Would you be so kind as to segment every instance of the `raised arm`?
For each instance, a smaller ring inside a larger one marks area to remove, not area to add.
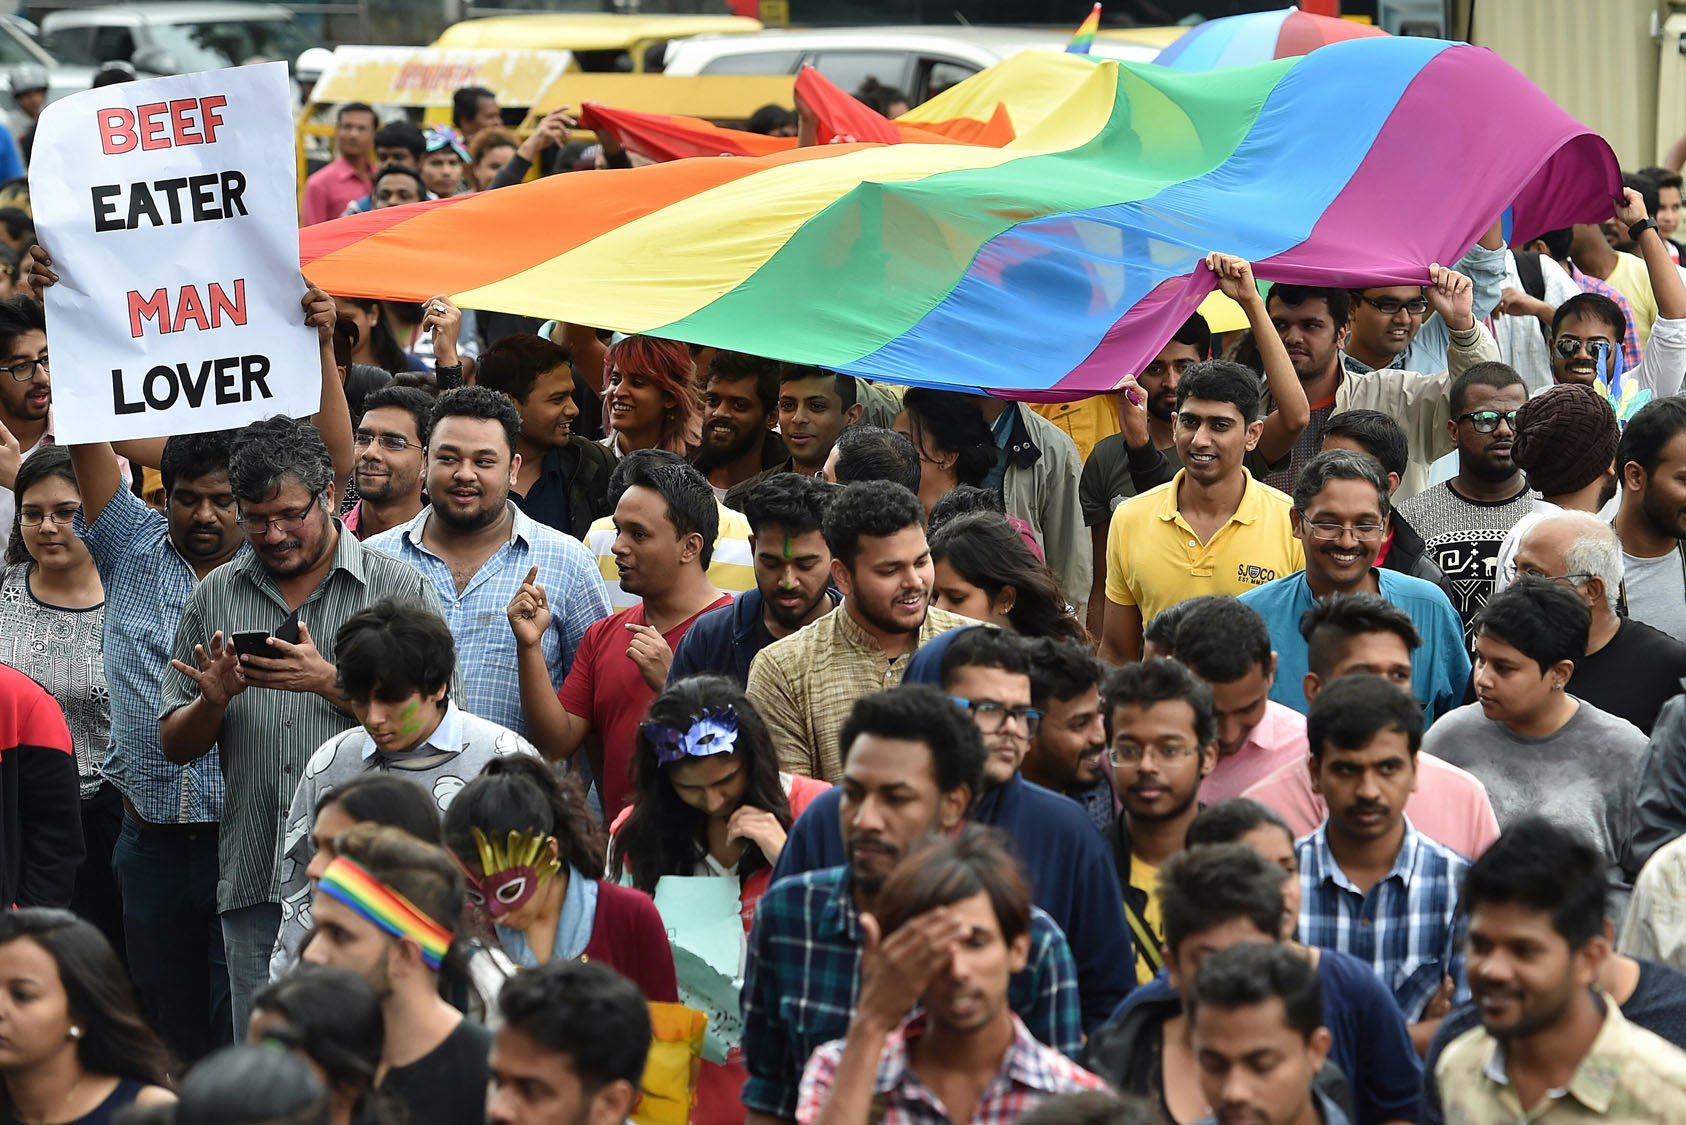
[[[322,387],[318,411],[312,419],[330,453],[336,482],[343,482],[352,472],[354,461],[352,424],[333,349],[333,332],[337,314],[333,298],[321,289],[308,283],[301,301],[305,314],[305,323],[317,329]]]
[[[1658,319],[1686,319],[1686,286],[1672,260],[1660,232],[1653,226],[1641,232],[1635,244],[1645,262],[1657,305]],[[1617,221],[1630,227],[1649,218],[1642,196],[1629,187],[1614,212]]]
[[[568,711],[562,703],[551,681],[542,646],[542,639],[550,623],[551,613],[544,587],[537,583],[537,568],[534,564],[505,612],[517,644],[518,676],[522,709],[528,724],[529,737],[548,760],[571,760],[593,728],[591,722]]]
[[[1289,454],[1310,420],[1309,401],[1279,336],[1268,315],[1264,298],[1259,295],[1249,263],[1237,257],[1215,253],[1207,257],[1207,267],[1218,276],[1220,290],[1240,305],[1247,316],[1261,358],[1267,384],[1276,408],[1267,416],[1257,449],[1266,462],[1274,462]]]

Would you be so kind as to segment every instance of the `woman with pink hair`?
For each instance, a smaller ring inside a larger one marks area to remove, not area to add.
[[[645,336],[627,336],[609,347],[602,419],[608,436],[602,442],[617,458],[636,449],[659,448],[687,457],[700,441],[701,407],[695,384],[695,366],[688,344]]]

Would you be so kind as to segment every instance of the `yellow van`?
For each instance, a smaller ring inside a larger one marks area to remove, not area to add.
[[[747,34],[764,30],[761,21],[743,16],[711,15],[653,15],[569,12],[509,15],[469,19],[449,26],[431,46],[443,48],[486,48],[571,51],[580,71],[604,73],[641,73],[658,71],[667,42],[700,34]]]

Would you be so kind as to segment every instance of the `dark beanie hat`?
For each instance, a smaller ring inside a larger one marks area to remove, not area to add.
[[[1613,408],[1598,390],[1583,384],[1559,384],[1528,400],[1517,414],[1512,459],[1526,473],[1528,486],[1543,496],[1557,496],[1581,490],[1611,469],[1619,434]]]

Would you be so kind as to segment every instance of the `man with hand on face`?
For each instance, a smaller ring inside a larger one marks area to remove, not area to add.
[[[446,851],[395,828],[364,824],[342,833],[336,841],[337,856],[324,870],[311,906],[316,925],[300,955],[304,962],[352,970],[362,975],[379,997],[385,1031],[379,1070],[379,1088],[405,1104],[411,1125],[452,1125],[481,1120],[486,1108],[490,1031],[466,1018],[440,995],[439,967],[459,940],[457,930],[465,908],[463,878]]]
[[[1278,660],[1271,695],[1274,701],[1299,710],[1307,704],[1301,688],[1308,666],[1308,649],[1299,628],[1301,618],[1315,603],[1336,595],[1375,593],[1404,609],[1413,619],[1424,642],[1411,654],[1417,697],[1424,702],[1426,722],[1461,704],[1468,684],[1469,662],[1460,619],[1445,595],[1435,584],[1374,565],[1391,513],[1387,481],[1378,462],[1367,455],[1337,450],[1317,454],[1306,466],[1294,488],[1292,521],[1304,549],[1305,569],[1244,593],[1239,600],[1257,611],[1265,621]]]
[[[587,749],[605,820],[611,820],[631,802],[630,760],[636,727],[665,682],[675,646],[705,612],[730,605],[730,599],[709,583],[707,569],[717,529],[717,506],[704,477],[677,455],[663,450],[636,450],[620,460],[614,476],[620,492],[611,495],[617,532],[614,550],[623,586],[641,596],[639,604],[591,623],[559,688],[549,670],[542,641],[562,606],[552,609],[547,589],[531,570],[505,611],[516,642],[521,706],[530,725],[531,737],[548,759],[571,759],[592,734],[598,735]]]
[[[1113,783],[1124,808],[1109,834],[1118,882],[1136,946],[1136,984],[1146,984],[1164,965],[1160,919],[1159,868],[1183,847],[1188,828],[1200,811],[1197,797],[1201,782],[1216,761],[1217,743],[1210,690],[1175,660],[1154,658],[1113,671],[1105,683],[1102,704]]]
[[[1106,736],[1099,698],[1099,686],[1105,670],[1085,645],[1042,637],[1034,642],[1031,658],[1031,704],[1042,716],[1020,769],[1025,780],[1068,797],[1082,805],[1096,827],[1104,832],[1114,819],[1113,791],[1106,774]]]
[[[346,529],[363,540],[411,522],[421,511],[425,501],[424,482],[427,446],[435,400],[425,392],[411,387],[385,386],[369,394],[363,403],[363,414],[353,435],[357,461],[353,476],[359,500],[342,518]]]
[[[1462,883],[1463,906],[1468,915],[1468,971],[1480,1027],[1470,1029],[1446,1046],[1432,1072],[1446,1120],[1476,1123],[1531,1120],[1654,1122],[1686,1120],[1686,1054],[1628,1017],[1601,985],[1610,953],[1604,859],[1590,842],[1531,816],[1513,823],[1496,845],[1472,865]]]
[[[1330,810],[1322,825],[1296,844],[1302,889],[1298,934],[1306,944],[1340,950],[1368,963],[1389,988],[1410,1026],[1413,1042],[1421,1053],[1450,1004],[1467,999],[1458,915],[1458,884],[1469,861],[1416,830],[1403,809],[1417,782],[1417,756],[1422,740],[1421,714],[1414,698],[1375,675],[1344,677],[1317,694],[1307,719],[1313,784]]]
[[[762,649],[825,616],[841,599],[831,586],[831,555],[821,527],[834,490],[822,480],[793,473],[774,473],[750,484],[742,509],[750,525],[757,589],[735,596],[731,605],[702,616],[676,647],[667,683],[706,672],[728,675],[744,684],[754,658]]]
[[[701,442],[693,461],[708,479],[717,499],[725,500],[729,489],[785,462],[790,455],[773,428],[778,424],[779,366],[778,362],[731,351],[716,351],[709,364],[704,394]]]
[[[862,914],[874,912],[891,873],[903,858],[932,836],[952,834],[960,827],[981,785],[986,753],[976,725],[942,693],[926,685],[909,685],[858,699],[843,725],[840,740],[844,760],[838,828],[848,861],[843,865],[775,879],[760,901],[750,938],[743,993],[743,1054],[749,1077],[742,1094],[749,1125],[795,1120],[802,1069],[816,1047],[846,1035],[855,1010],[863,941]],[[1046,913],[1030,908],[1028,962],[1008,988],[1008,1003],[1035,1039],[1069,1056],[1082,1045],[1082,1029],[1075,968],[1064,937]]]
[[[886,882],[871,912],[859,918],[863,937],[858,998],[846,1037],[819,1046],[804,1068],[796,1114],[800,1125],[863,1125],[882,1116],[927,1116],[933,1102],[942,1106],[947,1121],[1010,1119],[1062,1092],[1106,1088],[1103,1081],[1036,1040],[1007,1003],[1011,974],[1025,969],[1030,949],[1031,898],[1020,866],[986,829],[964,828],[957,840],[929,844],[902,863]]]
[[[607,485],[614,459],[601,445],[574,434],[573,425],[579,414],[570,350],[538,335],[519,334],[504,337],[492,344],[478,360],[476,384],[507,395],[515,404],[522,421],[516,448],[519,464],[510,496],[519,509],[538,522],[583,541],[594,521],[608,514]]]
[[[477,386],[449,390],[434,402],[427,456],[428,506],[406,524],[368,540],[368,545],[404,560],[429,579],[442,603],[461,656],[466,690],[460,700],[467,711],[531,738],[527,716],[523,713],[515,637],[498,621],[524,583],[540,582],[556,596],[558,607],[537,645],[551,683],[565,678],[590,624],[609,615],[608,600],[593,556],[576,540],[528,517],[509,498],[510,489],[521,464],[516,448],[522,419],[505,395]]]
[[[491,1125],[618,1125],[628,1119],[637,1103],[652,1037],[649,1008],[633,982],[600,963],[554,961],[511,977],[499,993],[498,1006],[502,1021],[491,1047],[485,1119]]]

